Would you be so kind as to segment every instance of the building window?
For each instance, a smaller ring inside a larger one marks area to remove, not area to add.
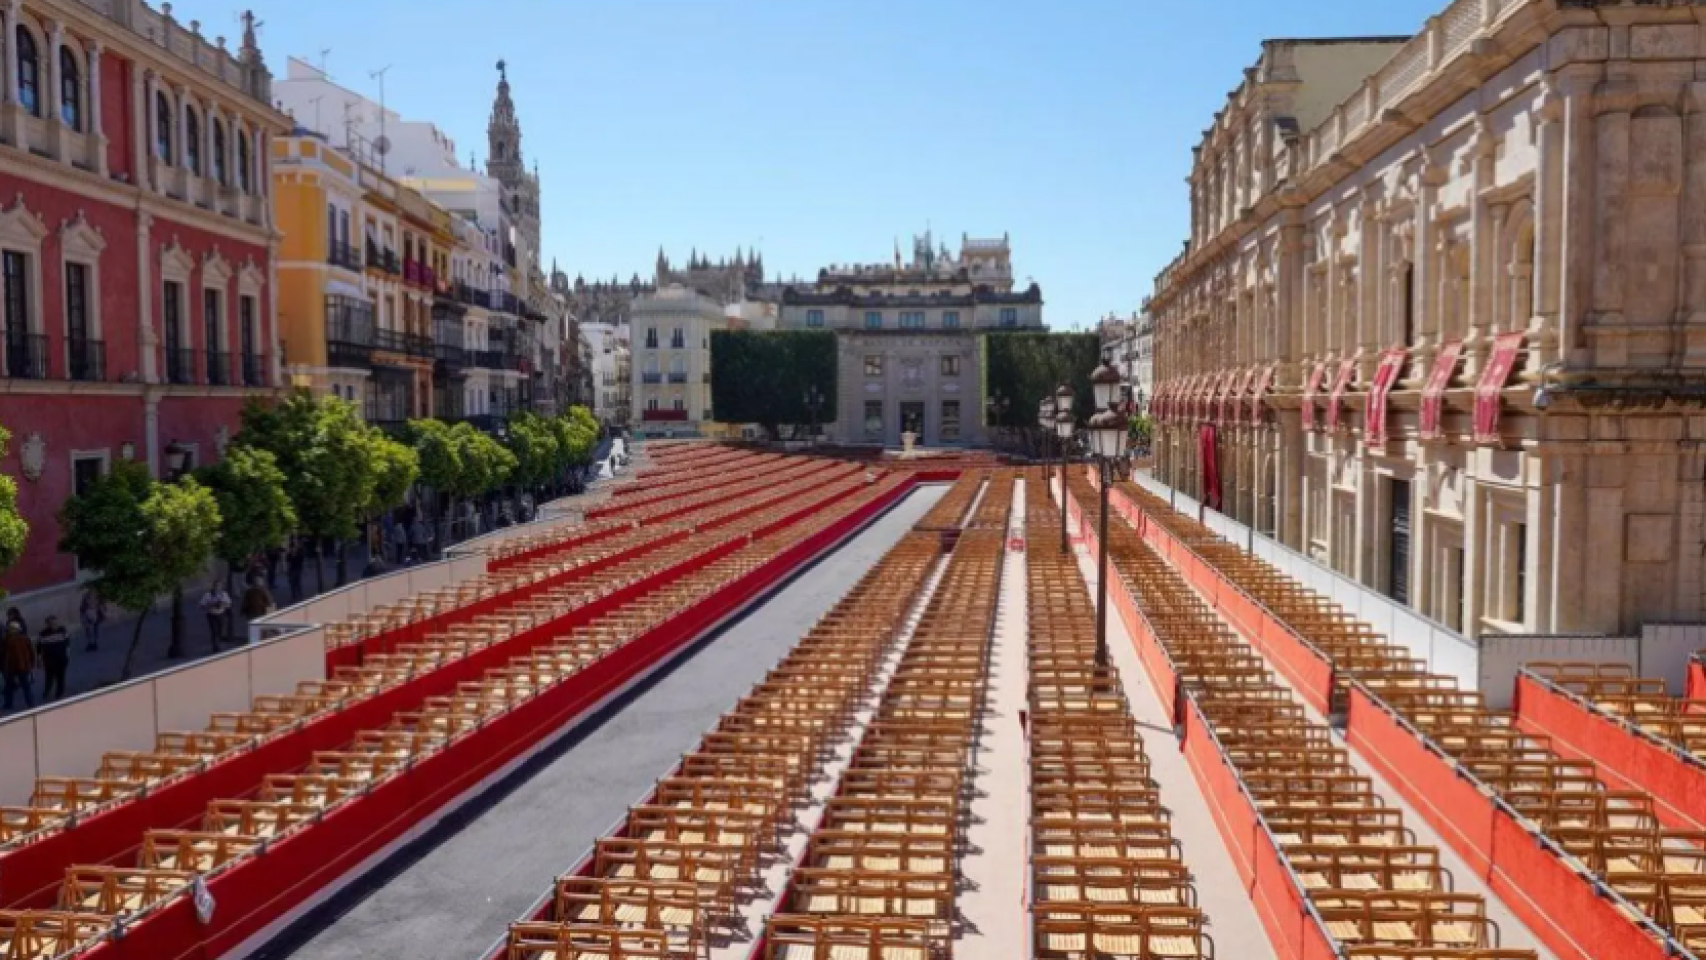
[[[329,203],[327,208],[328,242],[328,249],[332,253],[331,260],[336,261],[338,249],[338,230],[339,222],[338,209]]]
[[[867,435],[881,436],[883,428],[883,402],[879,400],[866,400],[864,407],[864,430]]]
[[[958,329],[960,325],[960,315],[958,311],[945,311],[942,316],[942,327],[945,329]]]
[[[68,44],[60,48],[59,59],[60,74],[61,118],[64,124],[74,130],[82,131],[82,121],[81,72],[76,54]]]
[[[1000,309],[999,320],[1000,326],[1005,328],[1018,327],[1018,322],[1017,309],[1012,307],[1004,307]]]
[[[946,400],[942,402],[941,413],[940,438],[945,441],[958,440],[960,432],[960,400]]]
[[[256,313],[256,297],[244,294],[239,300],[240,342],[243,371],[243,382],[245,386],[265,386],[265,373],[261,366],[258,348],[258,323]]]
[[[223,124],[216,119],[211,122],[212,148],[211,166],[215,180],[221,185],[228,185],[227,168],[225,161],[225,132]]]
[[[670,345],[672,349],[685,349],[685,341],[684,332],[681,327],[677,327],[672,330],[670,341]]]
[[[204,347],[206,351],[208,383],[215,385],[223,385],[227,383],[225,358],[221,351],[222,343],[221,329],[223,320],[222,299],[219,289],[204,289]]]
[[[80,263],[65,263],[66,298],[65,302],[69,376],[71,380],[92,381],[103,379],[102,345],[92,338],[89,298],[90,286],[87,266]]]
[[[954,355],[942,355],[940,358],[940,372],[943,377],[957,377],[960,373],[960,365],[961,357]]]
[[[32,332],[30,312],[28,262],[26,253],[8,250],[0,256],[0,273],[3,277],[4,318],[7,355],[6,375],[17,378],[45,378],[45,359]]]
[[[657,331],[655,327],[648,327],[646,330],[644,346],[649,349],[656,349],[658,345]]]
[[[73,476],[73,496],[84,496],[95,482],[107,473],[108,455],[103,453],[74,453],[72,458]]]
[[[882,315],[880,311],[867,311],[865,314],[865,329],[882,329]]]
[[[249,138],[244,130],[237,130],[237,159],[239,187],[244,193],[249,193],[251,189],[251,172]],[[345,242],[347,243],[347,227]]]
[[[156,151],[159,161],[170,166],[173,162],[173,109],[167,97],[163,92],[156,95],[155,116],[156,138]]]
[[[899,317],[899,325],[901,329],[921,329],[925,328],[924,313],[920,311],[902,311]]]
[[[881,377],[883,373],[883,358],[878,355],[871,355],[864,358],[864,372],[866,377]]]
[[[825,321],[824,310],[808,310],[806,316],[806,326],[809,328],[823,328]]]
[[[38,50],[33,34],[24,26],[20,24],[15,29],[16,43],[18,95],[20,103],[31,115],[41,117],[41,111],[39,87],[40,67]]]
[[[185,164],[191,172],[199,176],[202,171],[200,149],[200,139],[199,122],[194,110],[186,109],[184,117],[184,150]]]

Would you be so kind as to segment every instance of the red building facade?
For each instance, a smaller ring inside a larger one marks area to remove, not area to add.
[[[0,470],[18,479],[21,509],[31,528],[23,561],[0,582],[22,607],[63,611],[75,602],[76,560],[59,552],[56,515],[68,497],[119,459],[144,460],[158,476],[218,459],[248,398],[273,392],[279,385],[267,141],[289,131],[289,120],[270,106],[270,81],[248,17],[240,49],[228,53],[224,38],[212,39],[138,0],[110,0],[106,12],[73,0],[14,1],[0,16],[0,338],[0,422],[13,436]]]

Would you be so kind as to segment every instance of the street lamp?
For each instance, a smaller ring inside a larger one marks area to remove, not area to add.
[[[1107,606],[1109,489],[1112,481],[1113,467],[1122,452],[1126,430],[1125,418],[1116,410],[1121,381],[1119,373],[1106,360],[1090,375],[1099,412],[1090,418],[1087,425],[1091,451],[1096,459],[1099,473],[1099,535],[1095,654],[1097,665],[1104,666],[1109,662],[1106,632]]]
[[[999,422],[1005,415],[1009,407],[1009,400],[998,391],[986,398],[986,423],[993,428],[1000,426]],[[993,442],[993,435],[990,440]]]
[[[1039,404],[1038,425],[1042,432],[1041,442],[1042,450],[1042,476],[1045,488],[1047,486],[1049,470],[1049,447],[1055,432],[1055,403],[1052,394],[1043,398]]]
[[[809,441],[815,446],[819,413],[825,402],[824,396],[816,385],[807,386],[804,395],[804,402],[811,415]]]
[[[1064,555],[1070,551],[1067,529],[1067,463],[1070,453],[1069,445],[1075,430],[1073,411],[1074,394],[1070,386],[1063,384],[1055,392],[1055,403],[1056,411],[1055,426],[1061,456],[1060,473],[1061,550]]]

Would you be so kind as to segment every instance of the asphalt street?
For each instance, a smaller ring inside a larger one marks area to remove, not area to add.
[[[516,919],[697,741],[939,498],[945,486],[917,491],[840,549],[800,575],[748,615],[577,730],[308,915],[252,956],[269,960],[352,960],[397,956],[418,960],[473,960]]]

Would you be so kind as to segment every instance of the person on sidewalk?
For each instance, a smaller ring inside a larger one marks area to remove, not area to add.
[[[46,617],[44,629],[37,639],[36,648],[44,673],[43,703],[49,703],[66,695],[66,675],[69,663],[70,637],[55,615]]]
[[[412,527],[409,532],[409,538],[418,562],[428,562],[432,557],[434,537],[430,526],[423,516],[417,516]]]
[[[305,561],[305,551],[300,539],[293,539],[286,555],[287,579],[291,591],[293,602],[299,602],[304,598],[303,577]]]
[[[12,606],[7,609],[5,621],[6,628],[10,628],[14,624],[24,633],[26,637],[29,635],[29,630],[19,607]]]
[[[33,671],[35,667],[35,654],[27,633],[19,623],[8,619],[0,653],[0,679],[3,683],[3,704],[0,709],[9,710],[13,708],[16,692],[21,689],[26,707],[34,707],[33,686]]]
[[[232,599],[219,582],[215,581],[203,595],[199,604],[208,622],[212,648],[215,652],[220,651],[225,632],[225,619],[232,606]]]
[[[98,650],[100,629],[107,615],[105,602],[92,585],[85,589],[79,604],[79,616],[86,643],[85,652],[92,652]]]
[[[400,522],[394,522],[387,535],[389,539],[387,545],[388,549],[397,557],[395,561],[398,566],[405,565],[408,561],[410,535],[408,527]]]
[[[245,620],[250,621],[265,616],[274,610],[274,602],[271,592],[268,590],[263,576],[256,576],[251,579],[242,599],[240,611]]]

